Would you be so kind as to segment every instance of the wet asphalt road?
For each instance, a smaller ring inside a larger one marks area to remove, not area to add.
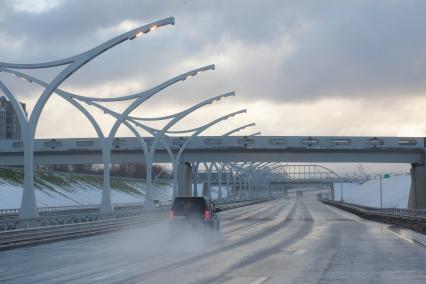
[[[298,199],[282,199],[222,212],[220,233],[214,234],[185,229],[180,232],[170,232],[166,221],[161,224],[85,238],[35,246],[0,252],[0,283],[258,283],[426,283],[426,247],[386,225],[363,220],[353,215],[322,204],[309,197]]]

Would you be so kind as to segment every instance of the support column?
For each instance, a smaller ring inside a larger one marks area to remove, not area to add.
[[[221,201],[222,199],[222,187],[221,183],[222,175],[222,171],[220,169],[217,171],[218,187],[218,200]]]
[[[177,196],[181,197],[186,196],[192,196],[192,168],[190,163],[188,162],[183,162],[185,163],[180,163],[178,167],[178,185]]]
[[[197,162],[192,165],[192,170],[193,188],[193,195],[191,196],[198,197],[198,174],[199,162]]]
[[[101,203],[100,208],[100,212],[103,213],[112,213],[114,210],[112,204],[111,198],[110,179],[110,171],[111,149],[110,144],[107,144],[109,145],[102,149],[103,161],[103,187]],[[108,141],[107,143],[113,143],[109,141]]]
[[[202,196],[204,197],[208,197],[208,185],[206,181],[203,182]]]
[[[243,197],[243,180],[242,176],[239,176],[238,179],[239,179],[238,194],[238,199],[242,199]]]
[[[211,200],[212,199],[211,194],[211,188],[212,190],[211,186],[212,170],[212,165],[210,165],[207,170],[207,195],[206,197]]]
[[[284,197],[288,197],[288,187],[287,189],[284,185],[282,188],[283,195]]]
[[[20,217],[21,219],[38,218],[38,212],[34,184],[34,176],[33,147],[33,140],[28,139],[28,132],[26,128],[23,136],[24,140],[24,182],[23,193],[21,202]],[[27,125],[21,126],[21,128],[27,127]]]
[[[228,172],[226,171],[225,170],[226,186],[226,199],[229,199],[231,194],[232,189],[231,189],[229,180],[230,178],[230,176]],[[233,194],[232,194],[233,196],[235,195]]]
[[[411,209],[426,209],[426,168],[424,164],[412,164],[411,171],[411,186],[409,195],[408,208]]]
[[[251,199],[253,194],[253,183],[252,181],[248,181],[248,198]]]
[[[335,195],[334,184],[333,182],[330,186],[330,199],[333,200],[335,199]]]

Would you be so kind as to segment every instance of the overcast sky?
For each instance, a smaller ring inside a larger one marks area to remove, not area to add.
[[[277,1],[153,1],[27,0],[0,0],[0,61],[7,62],[30,63],[53,60],[73,55],[93,47],[114,36],[133,28],[165,17],[174,16],[177,25],[161,28],[139,39],[127,42],[103,54],[70,77],[61,88],[86,96],[111,97],[134,93],[146,89],[171,77],[198,67],[214,63],[217,69],[171,87],[152,99],[136,111],[136,115],[151,116],[166,115],[186,108],[209,97],[235,90],[237,96],[207,107],[176,126],[180,129],[200,125],[231,111],[247,108],[248,113],[209,130],[207,134],[220,135],[232,128],[254,121],[258,126],[240,134],[260,131],[265,135],[375,135],[426,136],[426,16],[426,1],[395,0]],[[75,137],[96,136],[85,118],[56,95],[46,104],[37,132],[37,137]],[[4,80],[31,109],[42,90],[36,86],[0,73],[0,79]],[[50,81],[60,69],[34,70],[30,73]],[[113,121],[103,114],[89,108],[107,131]],[[116,110],[122,110],[126,105],[109,105]],[[120,134],[129,134],[123,129]]]

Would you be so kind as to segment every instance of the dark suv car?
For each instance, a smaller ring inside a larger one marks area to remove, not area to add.
[[[202,224],[214,229],[219,230],[219,219],[216,213],[220,211],[220,208],[216,208],[213,202],[203,197],[176,197],[169,212],[169,220],[172,226],[178,225],[182,225],[186,224],[190,225],[195,226]]]

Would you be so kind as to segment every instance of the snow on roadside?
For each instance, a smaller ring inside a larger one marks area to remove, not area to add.
[[[38,206],[42,207],[51,206],[63,206],[76,205],[99,204],[102,196],[102,178],[98,176],[93,176],[63,173],[48,174],[42,173],[36,173],[36,197]],[[145,189],[146,187],[144,181],[132,179],[112,178],[111,187],[111,198],[113,203],[123,203],[144,202]],[[10,178],[12,171],[0,170],[0,209],[6,209],[19,208],[22,196],[22,181],[18,178]],[[172,188],[170,184],[159,184],[154,184],[154,198],[165,201],[171,199],[172,195]]]
[[[394,176],[388,179],[382,179],[383,207],[388,208],[407,208],[409,194],[411,183],[411,178],[409,174],[405,175]],[[361,185],[353,184],[343,184],[343,199],[347,202],[373,207],[380,207],[380,184],[378,179],[376,180],[372,180]],[[340,184],[335,184],[335,200],[340,200]]]

